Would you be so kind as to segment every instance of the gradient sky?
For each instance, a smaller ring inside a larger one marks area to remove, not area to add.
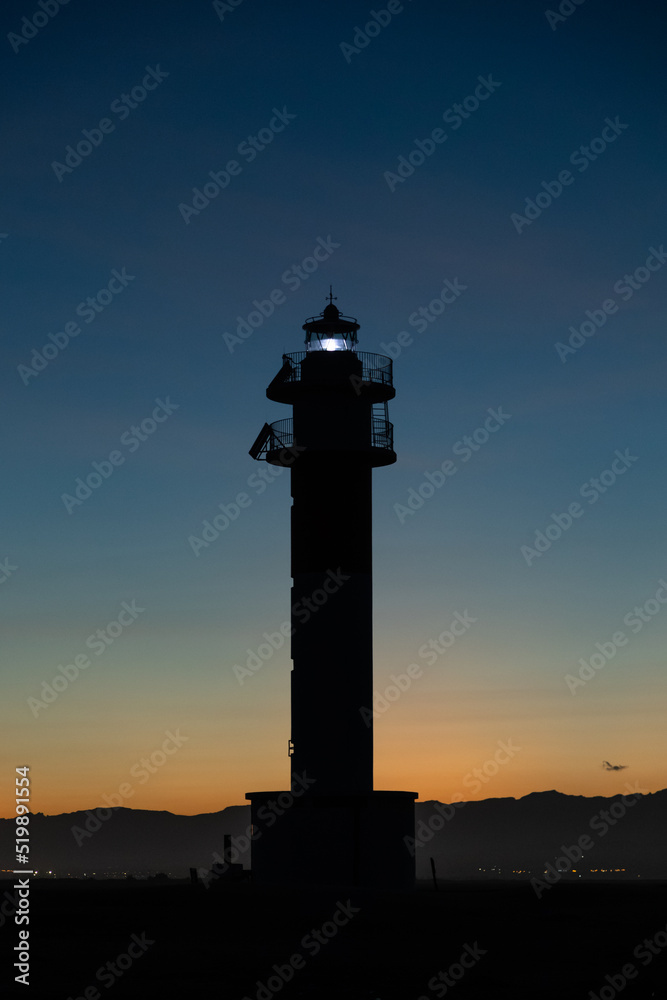
[[[12,812],[12,768],[31,766],[34,810],[52,813],[96,807],[128,782],[127,806],[195,813],[243,803],[245,791],[288,785],[289,651],[283,646],[241,685],[232,670],[289,618],[289,484],[286,472],[260,494],[247,480],[261,468],[247,453],[263,423],[290,415],[264,396],[285,352],[302,350],[304,318],[322,311],[331,281],[339,308],[360,321],[360,349],[384,354],[403,330],[414,338],[395,359],[396,399],[390,404],[398,463],[374,472],[375,686],[381,693],[412,662],[424,672],[375,722],[376,788],[417,790],[420,798],[515,796],[552,788],[571,794],[616,794],[630,781],[651,792],[664,787],[667,605],[634,632],[622,619],[654,596],[667,574],[664,459],[667,266],[644,272],[631,295],[615,285],[665,242],[664,21],[658,5],[588,0],[552,27],[542,3],[408,2],[357,52],[342,48],[383,4],[244,1],[227,11],[208,2],[67,4],[25,43],[10,40],[38,5],[10,0],[3,5],[5,146],[2,217],[4,461],[2,730],[4,816]],[[242,491],[253,500],[217,539],[196,556],[188,539]],[[520,549],[575,501],[584,513],[529,566]],[[564,678],[620,630],[629,641],[573,695]],[[458,471],[402,524],[395,508],[449,457]],[[92,664],[35,717],[28,704],[74,657],[88,653]],[[115,450],[125,459],[89,498],[68,512],[62,498]],[[285,297],[248,339],[230,351],[224,338],[275,288]],[[510,217],[569,168],[571,181],[520,233]],[[242,168],[197,216],[178,209],[234,158]],[[85,641],[133,601],[144,611],[98,656]],[[432,666],[418,652],[448,627],[457,612],[478,619]],[[498,407],[511,416],[467,462],[453,449]],[[617,310],[563,362],[556,347],[610,298]],[[627,449],[636,459],[593,505],[579,491]],[[33,377],[20,368],[77,318],[82,331]],[[436,128],[447,136],[403,182],[385,178]],[[466,289],[420,332],[409,318],[439,296],[446,278]],[[77,306],[107,287],[114,270],[134,276],[88,324]],[[53,167],[105,117],[113,126],[70,172]],[[141,443],[122,437],[167,398],[178,407]],[[521,748],[475,791],[469,774],[494,757],[500,740]],[[238,145],[277,121],[274,109],[294,116],[252,160]],[[178,730],[187,740],[149,775],[136,766]],[[305,280],[282,279],[320,244],[338,244]],[[465,119],[442,115],[474,93],[481,76],[495,88]],[[168,74],[133,108],[121,102],[148,74]],[[580,152],[606,129],[612,140],[585,162]],[[601,760],[629,765],[623,772],[605,773]]]

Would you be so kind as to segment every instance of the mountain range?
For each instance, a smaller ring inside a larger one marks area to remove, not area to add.
[[[611,871],[618,877],[667,878],[667,790],[644,794],[628,790],[624,796],[592,797],[566,795],[553,790],[533,793],[520,798],[496,798],[452,804],[428,801],[415,804],[415,837],[406,841],[406,849],[414,853],[418,878],[430,878],[432,857],[438,878],[528,877],[543,872],[547,864],[563,871],[574,867],[580,873]],[[41,874],[49,870],[61,876],[164,872],[176,877],[186,877],[191,867],[210,869],[222,857],[224,834],[232,835],[232,860],[250,868],[250,806],[230,806],[218,812],[188,816],[168,812],[123,808],[100,808],[56,815],[32,814],[30,820],[31,866]],[[5,871],[20,867],[14,858],[14,819],[0,819],[0,865]]]

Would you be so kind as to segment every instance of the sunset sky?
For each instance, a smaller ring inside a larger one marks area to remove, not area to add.
[[[34,810],[50,814],[97,807],[129,782],[125,806],[192,814],[244,803],[245,792],[289,785],[289,643],[240,684],[234,671],[289,619],[289,472],[262,484],[248,451],[263,423],[291,415],[264,395],[285,353],[303,349],[303,320],[322,311],[331,282],[338,307],[360,322],[359,350],[394,355],[396,464],[374,472],[375,686],[380,695],[413,662],[424,671],[375,721],[375,788],[416,790],[420,800],[517,796],[552,788],[574,795],[613,795],[632,782],[647,792],[665,788],[667,591],[664,460],[667,263],[664,211],[664,23],[658,5],[587,0],[558,21],[539,3],[351,2],[117,3],[67,4],[38,29],[24,25],[38,5],[10,0],[3,5],[6,131],[0,245],[3,303],[4,520],[1,550],[3,817],[13,813],[13,767],[30,766]],[[191,542],[241,492],[251,500],[206,548]],[[476,620],[434,663],[426,649],[460,614]],[[456,469],[417,510],[420,486],[449,459]],[[97,467],[106,474],[83,500],[74,491]],[[598,667],[584,684],[567,683],[595,653]],[[519,749],[492,773],[499,741]],[[56,676],[61,690],[49,704],[34,705]],[[606,772],[603,759],[628,770]]]

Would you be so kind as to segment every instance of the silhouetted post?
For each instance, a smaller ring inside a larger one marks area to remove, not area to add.
[[[430,856],[430,864],[433,882],[435,891],[438,891],[438,887],[436,875],[436,867],[434,858]]]
[[[223,860],[226,865],[232,865],[232,840],[231,835],[227,834],[223,834]]]

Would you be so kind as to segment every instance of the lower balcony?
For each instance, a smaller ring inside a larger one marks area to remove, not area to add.
[[[308,452],[324,454],[329,453],[333,455],[342,452],[356,453],[360,451],[366,453],[370,452],[372,466],[377,467],[391,464],[397,460],[393,447],[393,424],[383,416],[373,415],[371,419],[371,448],[355,449],[341,442],[340,446],[321,448],[311,445],[307,449],[294,440],[293,418],[288,418],[269,424],[265,424],[248,453],[255,459],[279,466],[291,466],[297,457]]]

